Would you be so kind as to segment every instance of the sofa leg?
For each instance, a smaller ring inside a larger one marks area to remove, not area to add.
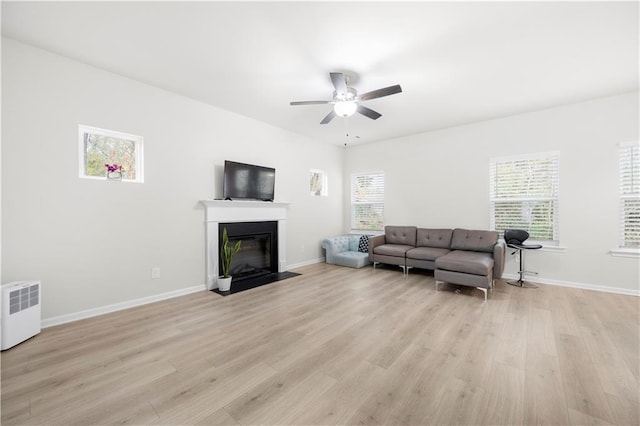
[[[438,287],[439,283],[445,283],[437,280],[435,280],[435,284],[436,292],[438,291]]]
[[[373,270],[375,270],[376,266],[379,262],[373,262]]]
[[[411,266],[398,265],[402,270],[403,271],[403,275],[408,275],[409,269],[410,269],[413,267]]]
[[[483,291],[484,295],[484,300],[487,301],[487,293],[488,293],[486,288],[480,287],[475,287],[478,289],[482,291]]]

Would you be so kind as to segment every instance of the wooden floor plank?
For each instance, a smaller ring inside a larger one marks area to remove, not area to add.
[[[499,279],[485,304],[482,293],[472,288],[445,284],[436,293],[432,271],[411,270],[407,276],[392,267],[354,269],[318,263],[295,270],[300,276],[226,297],[205,291],[46,329],[33,338],[1,354],[1,421],[3,425],[70,424],[206,425],[227,424],[519,424],[639,424],[640,305],[637,297],[542,285],[536,289],[513,287]]]

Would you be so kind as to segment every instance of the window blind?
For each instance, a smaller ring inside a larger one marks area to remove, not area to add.
[[[637,141],[620,145],[619,167],[620,171],[620,205],[619,209],[620,215],[619,221],[620,239],[620,248],[640,248],[640,145]]]
[[[351,184],[351,230],[382,230],[384,226],[384,172],[372,172],[370,173],[356,174],[352,175]]]
[[[490,228],[501,233],[506,229],[522,229],[528,231],[531,239],[541,241],[558,242],[559,208],[559,153],[553,152],[522,156],[492,159],[490,163]]]

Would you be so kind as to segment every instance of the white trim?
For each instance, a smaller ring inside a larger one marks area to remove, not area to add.
[[[530,281],[538,284],[542,284],[573,288],[596,291],[640,297],[640,289],[631,289],[614,287],[592,284],[550,279],[536,277]],[[519,274],[503,274],[501,280],[514,280],[519,278]]]
[[[219,267],[218,256],[219,247],[218,242],[218,231],[219,223],[237,222],[278,221],[278,272],[283,272],[287,270],[286,229],[286,221],[287,213],[290,203],[280,202],[271,202],[251,200],[240,200],[236,201],[224,200],[201,200],[199,204],[204,207],[205,217],[205,288],[209,290],[217,288],[218,271]]]
[[[348,231],[348,234],[355,235],[367,235],[372,236],[385,235],[385,234],[384,230],[361,230],[353,229]]]
[[[551,157],[555,157],[560,158],[560,151],[547,151],[549,152],[532,153],[522,154],[507,156],[491,157],[489,162],[502,162],[518,160],[527,160],[531,159]]]
[[[543,243],[543,247],[539,250],[543,252],[550,252],[561,253],[565,251],[566,251],[567,247],[562,246],[544,245]]]
[[[622,148],[630,146],[640,146],[640,141],[622,141],[624,142],[619,142],[618,145],[621,149]]]
[[[322,258],[318,258],[305,261],[296,263],[294,264],[287,265],[287,270],[289,270],[298,268],[315,264],[325,262],[325,257],[320,257]]]
[[[630,248],[619,248],[615,249],[611,249],[610,251],[610,255],[616,257],[617,257],[640,258],[640,249]]]
[[[201,284],[196,286],[188,287],[181,289],[160,294],[127,301],[114,304],[58,316],[45,319],[41,321],[42,328],[50,327],[80,320],[135,307],[181,296],[204,290]]]

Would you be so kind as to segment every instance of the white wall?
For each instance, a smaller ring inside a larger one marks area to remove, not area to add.
[[[490,157],[558,150],[561,154],[561,245],[567,247],[563,253],[528,252],[529,266],[550,281],[621,290],[638,290],[640,260],[611,257],[607,252],[618,245],[617,143],[638,139],[638,92],[345,149],[326,145],[244,117],[3,38],[2,53],[2,282],[35,278],[43,280],[43,318],[52,318],[204,284],[204,215],[197,201],[221,195],[222,165],[225,158],[277,168],[276,199],[292,203],[287,228],[288,264],[311,262],[321,257],[320,239],[344,232],[349,222],[349,176],[355,171],[384,170],[386,174],[386,223],[436,227],[463,227],[485,229],[489,226],[488,167]],[[145,138],[145,184],[78,179],[78,123],[141,135]],[[312,167],[329,173],[329,197],[310,197],[307,174]],[[161,267],[161,280],[150,280],[150,268]],[[516,264],[509,262],[506,272],[514,274]]]
[[[373,170],[385,170],[385,222],[392,225],[415,225],[425,227],[456,227],[478,229],[489,229],[489,158],[549,151],[560,151],[560,245],[567,249],[560,253],[540,251],[526,253],[528,269],[538,271],[542,280],[567,285],[581,285],[594,288],[639,291],[639,259],[612,257],[608,250],[618,247],[618,142],[638,140],[639,117],[638,92],[616,96],[391,140],[347,148],[345,162],[345,206],[349,203],[348,180],[352,173]],[[506,272],[512,274],[517,270],[515,262],[509,261]],[[349,224],[349,211],[345,207],[345,224]]]
[[[287,260],[290,265],[314,261],[323,256],[320,246],[322,238],[340,233],[343,227],[342,160],[343,148],[318,143],[290,132],[73,61],[8,39],[2,39],[2,214],[3,282],[26,279],[41,279],[43,284],[43,319],[50,318],[165,293],[204,284],[204,213],[197,204],[199,200],[221,195],[222,167],[225,159],[276,167],[276,200],[292,202],[287,223]],[[144,184],[78,179],[78,123],[144,136]],[[324,170],[329,176],[329,197],[314,197],[309,194],[309,172],[311,168]],[[161,279],[151,281],[150,272],[153,266],[161,267]]]

